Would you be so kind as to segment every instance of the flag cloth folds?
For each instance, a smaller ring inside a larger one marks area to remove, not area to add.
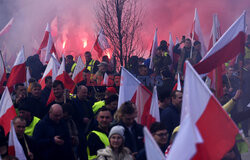
[[[235,138],[238,133],[238,129],[232,120],[223,109],[220,104],[194,69],[189,62],[186,62],[186,69],[183,98],[180,129],[169,153],[167,160],[178,159],[186,160],[190,159],[197,160],[218,160],[222,159],[225,154],[231,149],[235,143]]]
[[[10,123],[13,118],[16,117],[16,112],[11,98],[10,94],[8,90],[8,87],[6,87],[3,93],[2,97],[0,101],[0,125],[4,128],[5,134],[6,136],[9,133],[10,129]]]
[[[6,25],[0,32],[0,36],[1,36],[8,32],[10,29],[13,23],[14,19],[15,18],[11,18],[10,20]]]
[[[151,103],[152,97],[152,93],[137,79],[129,72],[124,68],[122,66],[121,73],[121,77],[120,86],[118,103],[118,107],[122,106],[120,105],[127,101],[131,101],[136,105],[137,109],[137,117],[136,119],[137,123],[150,127],[151,125],[154,121],[150,121],[152,120],[152,116],[150,112]]]
[[[153,69],[154,65],[153,63],[153,59],[157,51],[158,43],[157,33],[158,29],[156,28],[154,36],[152,48],[150,54],[150,64],[149,68],[152,69]]]
[[[204,41],[202,32],[199,19],[197,8],[195,8],[194,22],[193,22],[191,31],[190,35],[192,39],[192,40],[199,41],[201,44],[201,48],[200,52],[202,57],[204,57],[207,51],[206,52],[206,47]]]
[[[155,141],[151,134],[147,128],[148,127],[144,127],[143,131],[144,131],[145,146],[146,156],[148,160],[165,160],[165,158],[161,150],[158,145]]]
[[[11,122],[11,128],[9,136],[8,145],[8,154],[16,157],[20,160],[26,160],[26,156],[25,155],[22,147],[17,137],[14,126],[12,120]]]
[[[72,78],[75,84],[77,84],[81,81],[83,80],[83,76],[84,64],[80,56],[79,55],[76,66],[73,73]]]
[[[7,86],[8,87],[10,92],[14,91],[13,90],[13,86],[15,86],[15,84],[20,83],[25,83],[26,81],[26,63],[25,65],[26,59],[24,53],[24,47],[22,47],[18,54],[12,69],[11,70],[10,75],[8,79]]]
[[[110,48],[110,46],[106,37],[104,33],[103,29],[101,29],[98,35],[94,45],[94,49],[98,52],[98,57],[101,58],[102,56],[102,54],[104,51],[105,50],[109,48]]]
[[[229,28],[215,44],[202,59],[199,63],[194,66],[194,67],[199,74],[202,74],[207,73],[211,71],[218,66],[224,63],[233,58],[240,53],[244,53],[245,39],[245,31],[246,25],[245,20],[246,16],[246,12],[245,10],[242,14]]]

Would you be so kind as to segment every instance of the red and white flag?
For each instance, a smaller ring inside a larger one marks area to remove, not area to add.
[[[143,131],[144,131],[145,147],[146,156],[148,160],[165,160],[165,158],[161,150],[158,145],[149,131],[147,127],[144,127]]]
[[[194,66],[194,67],[199,74],[202,74],[207,73],[211,71],[218,66],[224,63],[233,58],[240,53],[244,53],[245,39],[245,33],[246,23],[245,19],[246,17],[246,13],[245,10],[242,14],[230,27],[214,45],[202,59],[199,63]]]
[[[4,62],[1,52],[0,55],[0,93],[1,95],[4,89],[3,88],[3,84],[6,80],[6,71]]]
[[[192,25],[192,27],[190,35],[193,41],[194,40],[199,41],[201,44],[201,50],[200,52],[202,57],[204,57],[207,52],[206,49],[202,33],[200,25],[200,21],[199,20],[197,8],[195,8],[195,12],[194,21]]]
[[[222,66],[220,65],[214,69],[210,72],[208,73],[206,81],[207,82],[209,87],[213,89],[214,89],[216,97],[220,97],[223,96],[223,90],[222,77],[222,73],[223,75]],[[209,45],[209,49],[211,49],[213,46],[218,40],[221,36],[221,32],[220,25],[218,18],[217,14],[213,15],[213,22],[210,39]]]
[[[159,107],[158,101],[157,90],[156,86],[154,86],[152,98],[151,103],[150,109],[149,116],[147,123],[148,123],[147,126],[151,126],[152,123],[156,122],[160,122],[160,118]]]
[[[52,53],[55,53],[57,55],[56,51],[52,38],[51,33],[50,26],[48,23],[45,31],[45,34],[41,44],[37,52],[37,54],[41,54],[41,50],[45,48],[46,48],[45,62],[48,62]],[[56,58],[58,58],[57,56]]]
[[[149,68],[152,69],[153,69],[154,65],[153,63],[153,59],[157,51],[158,43],[157,32],[158,30],[157,27],[155,31],[153,43],[150,55],[151,55],[150,60],[150,64]]]
[[[63,55],[62,58],[62,62],[57,74],[56,79],[57,80],[63,81],[61,82],[64,84],[64,88],[70,90],[68,91],[72,91],[75,86],[74,82],[68,74],[65,69],[65,59]],[[52,102],[54,99],[55,101],[55,95],[54,97],[53,89],[52,89],[48,100],[47,103],[48,104]]]
[[[180,91],[182,90],[180,78],[180,76],[178,72],[177,78],[177,82],[173,88],[172,90],[175,91],[175,90]]]
[[[109,48],[110,48],[110,46],[106,37],[104,33],[103,29],[101,29],[98,35],[94,45],[94,49],[98,52],[98,57],[101,58],[104,51],[105,50]]]
[[[81,81],[83,80],[83,76],[84,64],[81,58],[81,56],[79,56],[77,62],[76,66],[73,73],[72,78],[75,84],[77,84]]]
[[[120,88],[119,92],[118,107],[122,106],[120,105],[127,101],[131,101],[137,106],[137,110],[138,114],[136,120],[139,124],[146,125],[149,127],[153,122],[151,123],[147,121],[150,120],[152,116],[151,114],[150,116],[150,109],[152,97],[152,93],[137,79],[129,72],[124,68],[122,66],[121,75]]]
[[[13,23],[14,19],[15,18],[11,18],[10,20],[6,25],[0,32],[0,36],[1,36],[8,32],[10,29]]]
[[[0,125],[4,128],[5,134],[6,136],[9,133],[10,129],[10,123],[12,119],[16,117],[16,113],[11,97],[7,87],[6,87],[3,93],[2,97],[0,101]]]
[[[45,85],[45,79],[47,76],[51,76],[52,77],[52,81],[54,81],[56,79],[57,73],[59,69],[60,65],[58,61],[54,58],[54,57],[53,55],[50,59],[50,60],[46,68],[42,78],[39,81],[39,82],[41,85],[42,89],[44,89]]]
[[[175,159],[187,160],[191,159],[196,160],[205,159],[218,160],[222,159],[225,154],[231,149],[235,143],[235,138],[239,131],[236,125],[224,110],[220,104],[203,81],[195,70],[189,62],[186,62],[186,66],[185,79],[181,117],[180,129],[175,139],[168,155],[167,160],[177,160]]]
[[[26,156],[25,155],[22,147],[17,137],[14,126],[12,120],[11,122],[11,128],[9,136],[8,145],[8,154],[16,157],[20,160],[26,160]]]
[[[22,47],[18,54],[12,69],[10,73],[10,75],[8,79],[7,86],[8,87],[10,92],[14,91],[13,90],[13,86],[18,83],[25,83],[26,81],[26,63],[25,65],[26,59],[24,53],[24,47]]]
[[[105,72],[103,80],[103,83],[101,84],[108,86],[108,82],[109,78],[108,74]]]

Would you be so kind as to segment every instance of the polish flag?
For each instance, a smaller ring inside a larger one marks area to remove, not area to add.
[[[108,86],[108,81],[109,77],[107,73],[105,73],[104,76],[102,84]]]
[[[218,160],[222,159],[225,154],[231,149],[235,143],[235,138],[239,131],[237,127],[232,120],[224,110],[220,104],[200,77],[189,62],[186,62],[186,69],[182,108],[180,129],[175,139],[168,155],[167,160],[174,160],[178,159],[185,160],[189,160],[191,159],[196,160],[205,159]]]
[[[6,25],[0,32],[0,36],[1,36],[8,32],[10,29],[13,23],[14,19],[15,18],[11,18],[10,20]]]
[[[180,77],[179,72],[177,76],[179,76],[177,78],[177,82],[173,88],[173,91],[178,90],[176,91],[181,91],[182,89],[180,79]]]
[[[45,85],[45,79],[47,76],[51,76],[52,77],[52,81],[54,81],[56,78],[57,73],[59,69],[60,65],[59,63],[53,55],[50,59],[50,60],[46,68],[42,78],[39,81],[39,82],[41,85],[42,89],[44,89]]]
[[[83,80],[83,76],[84,64],[80,56],[79,55],[76,66],[73,73],[72,78],[75,84],[77,84],[81,81]]]
[[[246,14],[245,10],[242,14],[230,27],[214,45],[202,59],[199,63],[194,66],[194,67],[199,74],[202,74],[207,73],[211,71],[218,66],[224,63],[233,58],[240,53],[244,53],[245,39],[245,30],[246,24],[245,22]]]
[[[148,126],[150,129],[151,124],[155,122],[160,122],[160,117],[159,108],[158,101],[157,90],[156,86],[154,86],[152,98],[151,103],[150,110],[146,126]]]
[[[158,40],[157,33],[158,29],[156,27],[154,38],[152,47],[150,55],[151,55],[150,60],[150,64],[149,68],[152,69],[153,69],[154,65],[153,63],[153,59],[157,51],[158,44]]]
[[[3,84],[6,80],[6,71],[5,66],[1,52],[0,53],[0,94],[2,94],[4,90],[3,85]]]
[[[11,125],[10,127],[10,124],[11,120],[16,117],[16,113],[11,97],[7,87],[6,87],[3,93],[2,97],[0,101],[0,125],[4,128],[5,134],[6,136],[9,133]]]
[[[11,128],[9,136],[8,145],[8,154],[16,157],[20,160],[26,160],[26,156],[25,155],[22,147],[17,137],[14,126],[12,120],[11,122]]]
[[[26,65],[25,63],[26,59],[24,53],[24,47],[22,47],[18,54],[12,69],[10,75],[8,79],[7,86],[8,87],[10,92],[14,91],[13,90],[13,86],[18,83],[25,83],[26,81]]]
[[[161,150],[151,134],[147,128],[148,127],[144,127],[143,131],[144,131],[145,146],[146,156],[148,160],[154,160],[152,159],[159,160],[165,160],[165,158]]]
[[[220,64],[218,67],[214,69],[210,72],[208,73],[207,77],[206,82],[210,82],[208,84],[210,87],[211,88],[215,90],[215,94],[218,98],[222,96],[223,96],[223,91],[222,76],[223,72],[222,67]],[[209,48],[210,50],[213,46],[218,40],[221,36],[221,32],[220,25],[217,14],[213,15],[213,23],[212,27],[210,40],[209,44]]]
[[[192,25],[192,27],[190,35],[193,41],[194,40],[199,41],[201,44],[201,50],[200,52],[202,57],[204,57],[207,51],[206,50],[206,49],[202,33],[200,25],[200,21],[199,20],[197,8],[195,8],[195,12],[194,21]]]
[[[105,50],[109,48],[110,48],[110,46],[106,37],[104,33],[103,29],[101,29],[98,35],[94,45],[94,49],[98,52],[98,57],[101,58],[102,56],[102,54],[104,51]]]
[[[150,115],[150,110],[152,97],[152,93],[137,79],[129,72],[124,68],[122,67],[121,75],[120,88],[119,93],[118,106],[121,106],[124,102],[129,101],[133,102],[137,107],[137,110],[138,114],[136,119],[137,123],[144,125],[146,125],[149,127],[154,122],[147,122],[152,119],[152,117],[154,116]]]
[[[57,74],[56,79],[57,80],[63,81],[61,82],[64,84],[64,88],[70,90],[68,91],[72,91],[73,90],[75,86],[74,82],[68,74],[65,69],[65,59],[63,55],[62,58],[62,62]],[[55,95],[54,97],[53,89],[52,89],[48,100],[47,103],[48,104],[55,100]]]
[[[42,49],[46,48],[46,51],[45,62],[48,62],[52,53],[55,53],[57,55],[55,47],[53,42],[51,34],[50,26],[48,23],[45,31],[45,34],[41,44],[37,52],[37,54],[40,54]],[[58,58],[57,56],[55,57]]]

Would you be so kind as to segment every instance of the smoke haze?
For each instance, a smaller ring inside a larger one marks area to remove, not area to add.
[[[40,44],[43,37],[47,22],[51,23],[55,17],[57,17],[58,33],[57,39],[53,39],[56,44],[58,52],[62,52],[62,43],[66,41],[65,49],[70,53],[72,51],[76,55],[80,54],[87,50],[91,49],[96,37],[97,32],[95,24],[95,18],[96,0],[0,0],[0,28],[4,27],[9,20],[14,16],[14,22],[10,31],[2,37],[0,37],[0,46],[4,53],[2,54],[9,53],[4,57],[9,64],[13,64],[13,60],[22,45],[24,45],[26,57],[34,54],[35,50]],[[164,39],[168,41],[169,32],[171,32],[175,41],[176,35],[180,40],[182,35],[188,35],[191,30],[194,14],[194,9],[197,7],[204,38],[207,43],[208,41],[212,23],[212,17],[214,13],[218,14],[222,32],[224,32],[241,14],[245,9],[247,12],[247,25],[250,21],[249,15],[250,7],[250,0],[164,0],[141,0],[141,6],[144,10],[145,14],[143,21],[142,40],[145,45],[145,49],[149,50],[153,39],[155,28],[158,27],[158,41]],[[87,45],[85,49],[82,46],[83,41],[87,41]]]

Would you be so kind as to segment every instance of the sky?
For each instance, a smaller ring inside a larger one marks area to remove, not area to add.
[[[25,48],[25,53],[27,57],[34,54],[34,49],[41,44],[46,24],[51,22],[57,16],[58,32],[61,37],[54,40],[59,47],[57,47],[58,52],[63,52],[62,45],[63,41],[66,41],[65,49],[69,54],[71,50],[75,54],[81,54],[88,50],[91,50],[97,34],[98,32],[95,22],[95,10],[97,10],[96,4],[97,0],[22,0],[0,0],[0,29],[14,16],[14,22],[10,31],[0,38],[0,45],[1,49],[8,53],[5,58],[11,63],[23,44]],[[202,30],[205,41],[208,42],[211,30],[213,14],[218,14],[222,32],[225,32],[228,27],[240,16],[244,9],[247,11],[247,24],[250,24],[250,1],[248,0],[138,0],[141,8],[143,9],[144,15],[142,18],[143,26],[142,31],[141,29],[143,45],[146,50],[150,50],[155,30],[155,28],[158,28],[158,41],[165,39],[168,41],[169,37],[169,32],[171,32],[175,41],[175,37],[179,37],[180,40],[183,34],[188,36],[191,30],[195,9],[197,7]],[[87,47],[83,48],[82,42],[87,40]],[[71,39],[78,39],[77,43]]]

